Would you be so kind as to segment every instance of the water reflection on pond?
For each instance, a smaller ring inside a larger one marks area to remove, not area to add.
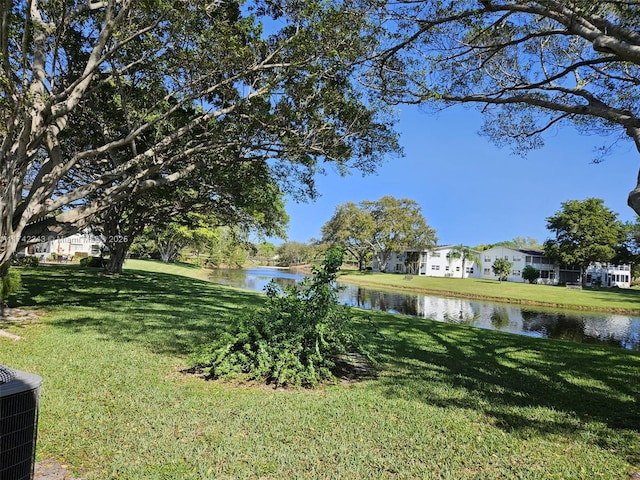
[[[342,303],[363,308],[403,314],[445,322],[472,325],[477,327],[533,336],[564,339],[578,342],[606,344],[629,349],[640,350],[640,318],[626,315],[602,314],[590,312],[580,313],[546,310],[458,298],[447,298],[430,295],[399,293],[374,290],[353,285],[342,284],[343,288],[340,297]],[[301,280],[305,275],[285,270],[266,268],[256,268],[244,270],[214,270],[209,278],[217,283],[263,292],[265,286],[273,279],[282,286],[289,285]]]

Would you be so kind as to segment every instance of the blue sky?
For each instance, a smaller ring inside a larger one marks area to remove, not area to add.
[[[534,238],[541,242],[550,237],[545,218],[559,210],[563,201],[593,197],[602,198],[606,206],[618,214],[621,221],[635,221],[635,214],[626,204],[628,194],[635,186],[640,157],[631,142],[624,142],[604,163],[592,164],[595,148],[607,142],[601,137],[580,135],[571,127],[562,128],[545,137],[545,147],[529,153],[526,160],[513,154],[510,147],[499,148],[477,133],[482,125],[482,115],[475,109],[455,107],[435,115],[423,113],[413,106],[404,106],[400,112],[400,121],[397,126],[405,157],[385,159],[376,174],[365,176],[356,171],[344,178],[333,172],[316,178],[321,197],[311,203],[288,202],[286,208],[290,218],[287,240],[305,242],[321,236],[321,228],[332,216],[337,206],[349,201],[376,200],[385,195],[415,200],[421,207],[423,215],[431,227],[436,229],[439,244],[463,244],[471,246],[509,240],[517,236]]]

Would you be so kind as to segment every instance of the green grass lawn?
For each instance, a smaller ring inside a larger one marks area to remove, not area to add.
[[[218,286],[196,278],[199,271],[172,266],[169,274],[156,262],[129,262],[124,276],[109,277],[73,266],[47,267],[24,271],[20,304],[49,312],[40,322],[4,327],[25,338],[17,343],[0,337],[0,363],[41,375],[43,379],[37,458],[53,458],[69,465],[87,479],[132,479],[305,478],[366,479],[371,478],[514,479],[626,479],[640,468],[640,352],[532,338],[378,312],[358,312],[364,330],[368,317],[380,333],[368,337],[379,361],[377,377],[354,383],[328,386],[318,390],[283,390],[210,381],[182,373],[188,353],[229,324],[228,313],[248,308],[264,300],[259,294]]]
[[[351,283],[383,289],[389,289],[448,295],[515,303],[574,309],[629,313],[635,315],[640,315],[640,290],[632,289],[589,289],[579,290],[558,286],[553,286],[469,278],[465,279],[421,276],[407,277],[403,275],[383,273],[347,271],[340,276],[340,282]]]

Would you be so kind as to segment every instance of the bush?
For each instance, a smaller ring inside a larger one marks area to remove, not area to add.
[[[524,280],[527,280],[531,284],[535,283],[540,276],[540,270],[539,270],[534,267],[530,265],[528,265],[523,268],[522,272],[522,276]]]
[[[0,314],[4,316],[4,307],[6,302],[9,298],[17,293],[21,287],[21,276],[19,272],[14,269],[9,269],[6,275],[0,277]]]
[[[280,386],[286,385],[312,387],[324,381],[334,379],[333,370],[337,357],[353,350],[363,351],[353,330],[351,308],[339,304],[335,284],[336,273],[342,262],[342,252],[335,249],[329,251],[322,266],[313,268],[313,275],[297,285],[286,287],[283,292],[273,281],[266,287],[267,299],[264,307],[250,311],[230,320],[235,326],[233,332],[222,334],[218,340],[204,347],[192,357],[192,365],[202,369],[214,378],[227,377],[260,380]]]
[[[39,261],[38,257],[34,256],[24,256],[22,257],[14,257],[13,262],[12,260],[12,265],[22,267],[35,267],[39,266]]]
[[[99,257],[91,256],[92,257],[87,257],[81,258],[79,262],[81,266],[97,268],[104,268],[105,266],[105,262],[103,258]]]

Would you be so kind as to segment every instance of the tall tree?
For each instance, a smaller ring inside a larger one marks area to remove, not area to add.
[[[196,213],[207,218],[207,228],[215,228],[219,226],[233,226],[238,230],[251,230],[259,236],[283,236],[288,218],[284,210],[283,193],[263,162],[236,161],[232,163],[221,162],[202,172],[195,172],[178,180],[169,186],[163,186],[134,194],[126,201],[112,205],[98,217],[98,222],[92,224],[95,231],[101,233],[110,252],[110,259],[107,269],[110,273],[120,273],[128,250],[135,238],[152,225],[155,232],[165,232],[171,222],[187,226],[190,222],[181,221]],[[188,228],[184,233],[191,237],[192,230]]]
[[[212,235],[204,241],[195,245],[198,254],[203,253],[207,256],[207,261],[217,267],[223,266],[241,268],[245,265],[250,256],[260,249],[261,245],[264,249],[264,243],[256,247],[253,243],[250,242],[248,232],[245,230],[236,226],[232,227],[226,227],[216,228]],[[274,252],[276,247],[272,245]]]
[[[376,257],[380,270],[384,271],[391,254],[395,252],[402,252],[408,249],[426,249],[435,246],[437,240],[434,229],[429,227],[416,201],[408,199],[397,199],[391,196],[385,196],[376,201],[364,201],[357,205],[351,201],[338,206],[334,215],[322,228],[324,242],[340,245],[359,259],[359,266],[362,270],[363,261],[370,252]]]
[[[371,240],[374,230],[374,221],[370,214],[353,202],[348,202],[337,207],[335,212],[329,221],[322,226],[322,241],[332,245],[339,245],[356,258],[358,262],[358,269],[363,270],[365,263],[372,250],[371,245]]]
[[[427,249],[435,246],[437,241],[436,233],[434,229],[428,226],[418,203],[410,199],[397,199],[391,196],[385,196],[376,201],[365,201],[361,202],[361,208],[370,215],[374,225],[372,233],[368,240],[381,271],[385,271],[390,255],[394,252],[401,252],[407,249]]]
[[[616,256],[616,249],[623,237],[624,232],[622,223],[618,220],[617,215],[605,206],[602,199],[594,198],[589,198],[582,201],[572,200],[562,203],[562,209],[547,219],[547,228],[555,234],[555,239],[550,239],[544,242],[545,254],[558,264],[578,266],[581,271],[583,284],[587,281],[584,272],[589,265],[594,262],[608,262]]]
[[[282,266],[292,266],[310,264],[314,261],[315,250],[313,246],[305,243],[293,241],[289,241],[284,243],[277,248],[278,264]]]
[[[370,172],[383,154],[399,149],[387,116],[351,82],[351,76],[376,45],[365,13],[341,2],[254,1],[242,5],[237,1],[153,0],[144,2],[71,0],[60,2],[2,0],[0,12],[0,111],[4,121],[0,127],[0,275],[4,274],[21,237],[31,234],[56,234],[81,226],[100,211],[138,191],[173,182],[197,170],[206,171],[212,158],[242,159],[268,162],[272,177],[299,196],[314,196],[313,176],[325,161],[335,163],[343,173],[354,167]],[[269,25],[281,27],[266,35],[259,19],[278,19]],[[217,157],[203,156],[203,152],[219,152]],[[242,155],[228,155],[229,149]],[[106,100],[96,104],[97,96]]]
[[[600,153],[605,153],[620,139],[630,140],[640,152],[640,42],[638,2],[611,0],[594,1],[588,0],[418,0],[382,1],[366,1],[379,18],[379,24],[386,26],[388,38],[367,79],[390,103],[418,103],[438,109],[453,104],[477,105],[486,118],[483,132],[499,145],[511,143],[518,154],[543,146],[543,134],[564,124],[571,124],[585,134],[611,135]],[[638,185],[628,196],[629,205],[640,214],[640,177]]]

